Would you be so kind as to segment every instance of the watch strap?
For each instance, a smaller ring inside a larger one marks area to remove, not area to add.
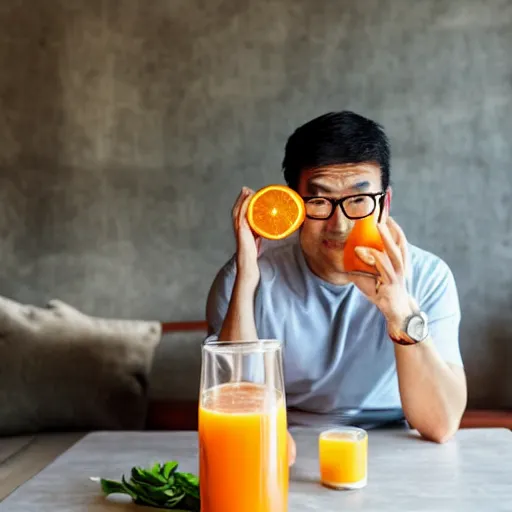
[[[406,341],[400,338],[395,337],[389,334],[388,333],[389,338],[395,343],[399,345],[405,346],[414,345],[419,342],[417,342],[413,340],[409,341]]]

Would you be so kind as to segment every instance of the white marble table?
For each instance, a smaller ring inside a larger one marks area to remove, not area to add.
[[[314,429],[292,429],[298,448],[298,458],[291,474],[289,512],[309,512],[360,511],[371,512],[462,511],[466,512],[481,511],[491,512],[512,511],[512,433],[506,429],[462,430],[448,444],[438,445],[421,440],[415,433],[402,430],[369,431],[369,479],[367,488],[355,491],[336,491],[327,489],[318,484],[317,433]],[[103,497],[98,484],[89,480],[90,475],[118,479],[135,465],[148,465],[154,461],[178,460],[182,471],[197,472],[197,435],[192,432],[130,432],[94,433],[85,437],[37,475],[15,491],[0,504],[0,512],[115,512],[156,510],[130,504],[109,501]]]

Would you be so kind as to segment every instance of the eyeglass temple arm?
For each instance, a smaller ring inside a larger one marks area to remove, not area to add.
[[[378,220],[378,224],[379,222],[380,224],[383,213],[385,204],[386,193],[384,193],[380,198],[379,200],[380,206]]]

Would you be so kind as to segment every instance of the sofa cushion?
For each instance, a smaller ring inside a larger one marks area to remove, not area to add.
[[[165,332],[156,350],[150,377],[150,383],[149,396],[151,401],[180,401],[198,400],[199,391],[201,364],[201,347],[206,334],[201,330],[194,331]]]
[[[46,309],[25,305],[0,297],[0,434],[13,434],[30,433],[46,430],[136,429],[144,427],[147,404],[148,379],[155,349],[161,338],[161,326],[159,322],[107,319],[91,317],[60,301],[51,301]]]

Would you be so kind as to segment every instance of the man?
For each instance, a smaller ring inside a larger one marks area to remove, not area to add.
[[[456,432],[466,405],[467,391],[458,340],[460,313],[456,284],[449,268],[440,258],[408,243],[400,227],[389,215],[391,199],[389,141],[380,125],[355,113],[345,111],[323,115],[298,128],[287,141],[283,166],[285,181],[304,198],[307,216],[297,235],[259,254],[260,241],[253,234],[246,220],[247,206],[253,192],[244,187],[233,208],[232,215],[237,245],[236,255],[218,272],[209,294],[206,312],[210,333],[224,341],[275,338],[284,341],[284,368],[287,406],[310,413],[348,415],[364,411],[402,411],[409,424],[429,440],[442,443]],[[365,206],[364,212],[358,207],[358,215],[380,217],[379,229],[385,248],[383,252],[364,247],[355,249],[361,259],[378,271],[380,278],[349,274],[344,271],[342,254],[345,242],[355,222],[350,205],[354,199]]]

